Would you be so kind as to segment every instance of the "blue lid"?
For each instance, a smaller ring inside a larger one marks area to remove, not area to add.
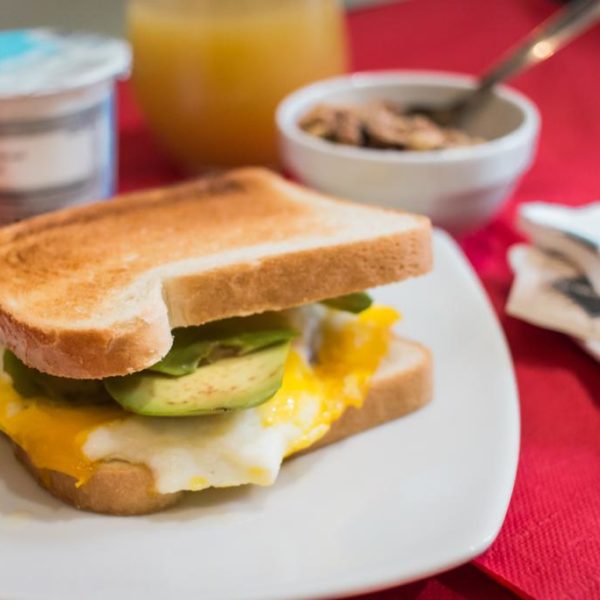
[[[87,86],[109,79],[126,75],[129,70],[131,56],[128,44],[121,40],[94,34],[46,29],[0,31],[0,98],[5,98],[18,96],[47,95]]]

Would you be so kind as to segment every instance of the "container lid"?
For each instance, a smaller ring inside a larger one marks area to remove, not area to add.
[[[20,96],[40,96],[58,93],[92,85],[111,78],[127,76],[131,60],[130,46],[124,41],[95,34],[41,28],[39,29],[15,30],[0,32],[0,98],[12,98]]]

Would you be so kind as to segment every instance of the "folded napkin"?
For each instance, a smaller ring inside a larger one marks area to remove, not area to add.
[[[600,360],[600,202],[580,209],[537,203],[522,205],[519,215],[519,228],[530,237],[532,245],[519,244],[509,250],[509,262],[515,274],[515,280],[507,303],[507,313],[539,326],[569,334],[575,337],[588,352]]]
[[[584,341],[582,344],[585,349],[593,356],[600,361],[600,343],[592,341]]]
[[[563,256],[575,265],[586,275],[596,292],[600,295],[600,202],[578,208],[542,203],[530,203],[522,205],[519,212],[519,228],[529,235],[534,245],[551,253],[557,253]]]
[[[500,317],[511,348],[519,387],[522,420],[520,461],[514,492],[505,522],[498,538],[488,551],[474,562],[478,567],[522,597],[549,600],[583,600],[600,598],[600,370],[597,363],[581,352],[566,337],[555,334],[551,329],[567,333],[600,360],[600,343],[597,338],[598,326],[595,311],[597,293],[592,282],[597,281],[595,237],[600,231],[598,204],[576,209],[530,203],[519,208],[519,228],[530,237],[530,245],[516,244],[512,230],[498,225],[477,249],[476,262],[487,269],[484,278],[495,304],[505,304],[508,312],[520,319]],[[509,275],[497,261],[499,253],[507,251],[515,276],[507,305],[503,291]],[[543,327],[530,327],[524,320]]]

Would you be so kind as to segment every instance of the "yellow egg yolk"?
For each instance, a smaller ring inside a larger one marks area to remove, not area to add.
[[[43,397],[23,398],[14,389],[8,377],[4,375],[0,380],[0,430],[4,431],[14,442],[27,452],[34,465],[41,469],[51,469],[71,476],[78,480],[78,486],[84,483],[93,475],[94,465],[83,453],[81,449],[89,432],[99,426],[127,415],[121,407],[115,404],[78,406],[74,407],[59,403]]]
[[[310,365],[295,351],[290,352],[286,365],[282,386],[273,398],[258,407],[263,425],[267,427],[289,424],[296,425],[301,432],[286,449],[286,456],[308,447],[324,435],[348,406],[360,407],[367,395],[369,382],[388,350],[391,326],[400,317],[394,309],[381,306],[373,306],[340,325],[333,320],[325,322],[321,344],[315,365]],[[41,469],[51,469],[71,476],[77,480],[77,485],[83,485],[93,474],[96,463],[87,458],[82,449],[90,431],[116,420],[132,416],[116,404],[71,406],[42,397],[23,398],[13,389],[9,376],[1,375],[0,380],[0,431],[4,431],[13,441],[26,451],[35,466]],[[307,397],[313,409],[317,401],[317,409],[306,417]],[[197,480],[193,487],[203,488],[203,481]]]
[[[298,353],[292,351],[287,362],[282,386],[273,398],[259,407],[263,417],[263,423],[267,426],[283,423],[293,423],[303,430],[302,436],[293,442],[287,449],[286,456],[307,448],[327,433],[332,423],[338,420],[348,406],[359,408],[366,397],[370,380],[388,350],[392,326],[400,316],[394,309],[382,306],[373,306],[340,327],[328,322],[325,327],[315,366],[308,365]],[[317,399],[319,406],[307,428],[304,410],[307,396]]]

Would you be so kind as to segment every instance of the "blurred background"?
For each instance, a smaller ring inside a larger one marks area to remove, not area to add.
[[[105,33],[124,34],[124,15],[126,0],[103,0],[94,2],[87,0],[53,0],[52,2],[36,0],[2,0],[2,28],[32,27],[36,25],[69,27],[90,30],[90,23],[94,23],[94,30]]]
[[[89,0],[55,0],[51,1],[31,0],[2,0],[2,28],[7,29],[21,27],[30,27],[38,25],[49,26],[57,26],[90,30],[90,23],[94,24],[94,30],[98,32],[116,35],[123,35],[125,26],[124,16],[126,0],[102,0],[94,2]],[[345,0],[345,4],[350,7],[357,7],[362,5],[381,4],[392,0]]]
[[[19,148],[11,146],[10,176],[3,179],[5,220],[66,204],[112,196],[116,183],[122,191],[131,185],[133,160],[149,174],[147,144],[156,144],[157,152],[172,169],[172,178],[243,165],[264,165],[281,170],[313,188],[357,201],[384,204],[429,215],[435,223],[459,234],[485,224],[499,210],[535,157],[539,119],[535,107],[517,96],[487,101],[457,128],[442,133],[443,119],[424,119],[424,108],[452,103],[475,87],[473,79],[431,73],[416,79],[402,69],[434,69],[479,74],[559,6],[558,0],[457,0],[183,0],[2,0],[4,31],[0,51],[7,65],[2,72],[7,96],[0,117],[21,134]],[[459,164],[438,151],[415,160],[403,150],[441,150],[447,133],[450,147],[460,139],[470,148]],[[600,18],[600,0],[577,0],[559,19],[570,24],[575,12]],[[369,139],[390,140],[396,131],[392,146],[370,145],[379,153],[349,155],[340,145],[366,146]],[[300,131],[302,121],[321,104],[325,107],[312,139]],[[357,110],[371,102],[386,102],[397,107],[373,113],[361,125]],[[348,71],[400,70],[360,84]],[[519,148],[496,145],[480,153],[481,144],[515,133]],[[559,64],[553,61],[533,75],[547,86]],[[421,114],[412,133],[401,111],[419,105]],[[133,65],[126,42],[101,36],[67,35],[68,30],[94,32],[125,39],[132,47]],[[33,113],[44,129],[35,139],[28,134]],[[148,141],[131,151],[132,130],[140,137],[142,126]],[[39,143],[48,130],[52,132],[52,153]],[[304,86],[337,77],[333,90],[330,83],[303,91]],[[556,48],[545,45],[536,60],[551,57]],[[564,89],[579,89],[565,84],[571,70],[559,70]],[[44,180],[34,180],[30,173],[44,173]],[[38,27],[55,27],[54,31],[27,30]],[[127,177],[118,179],[117,165]],[[114,84],[131,73],[130,81]],[[366,10],[344,11],[344,6]],[[345,103],[354,107],[339,112]],[[69,151],[59,151],[58,141]]]

